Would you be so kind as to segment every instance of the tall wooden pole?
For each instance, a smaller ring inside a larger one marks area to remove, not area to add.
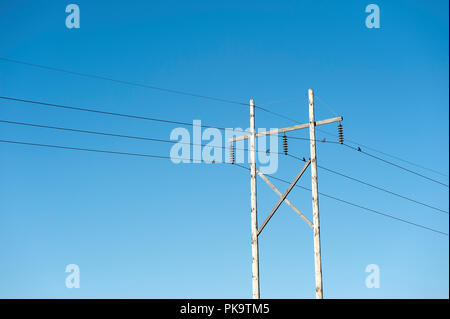
[[[313,222],[314,242],[315,275],[316,291],[316,299],[323,299],[322,271],[321,258],[320,235],[319,207],[318,198],[317,164],[316,150],[315,133],[314,98],[314,94],[312,89],[309,89],[309,119],[310,141],[311,167],[312,189]]]
[[[252,98],[250,101],[250,137],[249,141],[251,172],[251,233],[252,255],[252,292],[253,299],[259,299],[260,295],[259,280],[259,262],[258,239],[257,205],[257,198],[256,175],[256,147],[255,124],[255,108],[254,101]]]

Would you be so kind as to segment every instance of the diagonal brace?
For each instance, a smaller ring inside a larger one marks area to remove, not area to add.
[[[281,197],[266,219],[263,223],[258,231],[257,235],[259,235],[277,210],[281,204],[286,198],[287,196],[303,174],[310,164],[311,160],[309,159],[305,164],[294,180],[290,185],[283,195]]]
[[[283,201],[287,204],[307,223],[312,229],[313,227],[313,226],[312,222],[299,211],[286,197]],[[281,197],[283,196],[281,192],[267,179],[267,177],[258,170],[256,170],[256,171],[261,178]]]

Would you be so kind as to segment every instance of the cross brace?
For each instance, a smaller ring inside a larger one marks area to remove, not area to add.
[[[282,194],[279,200],[266,219],[258,230],[257,235],[259,235],[277,210],[295,185],[303,174],[310,164],[311,160],[309,159],[305,164],[298,174],[294,180],[290,185],[283,195]]]
[[[313,227],[313,226],[312,222],[299,211],[286,197],[283,201],[287,204],[308,224],[312,229]],[[257,171],[258,175],[273,189],[275,193],[276,193],[281,197],[282,197],[282,193],[267,179],[267,177],[258,170]]]

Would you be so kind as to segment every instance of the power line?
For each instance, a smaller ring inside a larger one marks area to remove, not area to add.
[[[385,152],[374,148],[349,139],[346,140],[350,142],[352,142],[351,143],[365,148],[398,160],[416,167],[430,171],[445,177],[448,177],[449,175],[445,173],[436,170],[413,162],[391,154]],[[324,101],[316,94],[317,99],[331,111],[331,113],[336,114],[329,104]],[[317,129],[323,133],[336,137],[336,135],[330,133],[319,129]]]
[[[0,123],[33,127],[50,129],[80,133],[84,133],[89,134],[106,136],[133,139],[149,141],[157,142],[161,142],[175,144],[183,144],[193,146],[201,146],[207,148],[229,149],[224,146],[202,144],[163,139],[146,137],[138,136],[127,135],[97,131],[78,129],[71,128],[65,127],[61,127],[31,123],[3,120],[0,119]],[[257,150],[257,152],[269,153],[274,154],[282,154],[274,151],[266,150]],[[234,148],[237,150],[248,151],[248,148]]]
[[[333,115],[338,116],[334,110],[324,101],[316,94],[315,93],[315,97],[320,101],[318,102],[322,103]]]
[[[282,102],[285,103],[283,102],[295,101],[301,98],[307,97],[307,92],[306,94],[300,95],[294,97],[286,98],[278,100],[268,101],[270,102],[265,102],[264,105],[269,105],[278,104]]]
[[[401,158],[385,152],[376,149],[352,140],[346,139],[348,141],[352,143],[366,148],[385,155],[398,160],[423,169],[448,177],[448,174],[443,173],[438,171],[410,161]],[[377,157],[373,156],[373,157],[384,161],[390,164],[407,171],[438,183],[448,187],[450,186],[440,182],[418,173],[400,166],[400,165],[395,164]],[[327,107],[330,112],[337,116],[336,112],[324,101],[316,94],[316,96],[321,103]],[[319,131],[330,136],[337,137],[337,135],[327,132],[318,128],[315,129]],[[297,123],[301,123],[295,119],[284,117],[291,121]],[[339,142],[333,142],[337,144]],[[370,154],[365,153],[368,155]],[[297,138],[300,139],[302,138]]]
[[[255,108],[257,108],[268,113],[276,116],[280,118],[294,122],[300,123],[296,121],[296,120],[284,115],[270,110],[261,106],[255,105]]]
[[[149,89],[175,94],[210,100],[220,102],[244,106],[248,106],[248,103],[241,102],[233,100],[216,97],[194,93],[185,91],[177,90],[150,85],[129,81],[116,79],[104,76],[101,76],[93,74],[80,72],[38,64],[1,57],[0,56],[0,60],[7,62],[23,65],[64,73],[89,78],[108,81],[121,84]],[[281,114],[270,110],[261,106],[254,105],[255,107],[263,111],[291,121],[293,120]]]
[[[341,173],[325,167],[318,165],[316,165],[320,168],[327,171],[332,173],[346,178],[357,182],[373,188],[387,193],[398,197],[421,205],[432,209],[446,214],[449,214],[449,212],[439,208],[430,205],[402,195],[381,187],[371,184],[350,176]],[[298,160],[303,161],[303,160],[296,156],[289,154],[287,155]]]
[[[394,216],[389,214],[385,213],[357,204],[335,197],[327,194],[321,193],[321,195],[335,200],[367,211],[383,216],[399,221],[418,227],[438,233],[447,236],[449,236],[449,234],[432,228],[403,219]]]
[[[375,159],[381,161],[398,168],[426,179],[431,181],[442,185],[446,187],[449,187],[449,185],[432,178],[402,166],[389,161],[371,154],[364,151],[360,148],[357,148],[349,145],[345,143],[343,143],[342,145],[362,153]],[[340,143],[336,141],[325,141],[325,139],[321,141],[316,139],[316,142],[324,142],[334,144],[342,144]],[[337,136],[332,134],[325,131],[320,130],[317,127],[316,129],[320,131],[328,135]],[[306,140],[310,140],[306,138],[296,137],[290,136],[290,138],[297,139]]]
[[[74,110],[94,113],[129,118],[153,121],[157,122],[181,125],[190,126],[198,126],[194,124],[186,122],[163,119],[140,116],[128,114],[97,110],[88,108],[84,108],[71,106],[45,102],[33,100],[29,100],[17,98],[12,97],[0,96],[0,99],[32,104],[53,107]],[[375,159],[379,160],[406,171],[426,179],[442,185],[446,187],[450,186],[446,184],[414,171],[378,157],[346,144],[342,144],[352,149],[359,151]],[[206,125],[202,125],[202,127],[211,128],[216,128],[220,130],[226,130],[226,128],[221,127],[217,127]],[[298,137],[289,136],[289,138],[304,140],[309,140],[311,139]],[[339,142],[331,141],[324,141],[328,143],[333,143],[337,144]]]
[[[58,127],[46,125],[31,123],[20,122],[4,120],[0,120],[0,123],[5,123],[9,124],[43,128],[82,133],[115,137],[143,140],[149,141],[169,143],[176,144],[183,144],[206,147],[214,148],[227,149],[223,146],[217,146],[186,142],[162,139],[146,137],[126,135],[120,134],[78,129],[63,127]],[[448,214],[449,212],[436,207],[430,205],[407,197],[396,193],[386,189],[379,187],[344,174],[338,172],[322,166],[318,165],[318,167],[325,170],[335,174],[371,187],[393,195],[407,200],[427,207],[444,213]],[[257,152],[261,152],[279,154],[281,153],[268,150],[257,150]],[[300,158],[291,154],[287,155],[298,160],[303,161]],[[248,148],[235,148],[238,150],[248,151]]]
[[[6,58],[0,56],[0,60],[7,62],[24,65],[64,73],[90,78],[102,80],[133,86],[161,91],[176,94],[211,100],[221,102],[245,106],[247,106],[247,103],[216,97],[208,96],[190,92],[177,90],[139,83],[130,81],[120,80],[108,77],[92,74],[73,71],[49,66]],[[350,142],[357,145],[362,146],[385,155],[407,163],[436,173],[448,177],[448,174],[437,171],[398,157],[369,147],[363,144],[347,139]],[[263,111],[295,123],[300,123],[299,121],[268,109],[261,106],[255,105],[255,107]],[[322,103],[329,108],[332,113],[336,113],[324,101],[317,96]],[[334,136],[333,134],[317,129],[320,132]]]
[[[413,171],[409,169],[405,168],[401,166],[375,156],[365,153],[366,154],[375,158],[383,161],[399,168],[427,179],[440,184],[444,186],[448,187],[450,186],[444,183],[443,183],[431,178],[419,173]],[[388,156],[393,157],[400,160],[408,163],[434,172],[444,176],[448,176],[448,175],[429,168],[416,164],[413,163],[409,161],[401,159],[392,155],[376,150],[372,148],[372,150],[374,150]],[[316,130],[334,137],[338,137],[334,134],[332,134],[322,130],[318,128],[316,128]],[[369,148],[369,147],[365,146],[365,145],[346,139],[349,141],[354,144]],[[286,117],[283,117],[295,123],[300,123],[300,122],[294,119]],[[330,143],[341,144],[338,142],[328,142]],[[337,114],[330,108],[329,108],[332,113]],[[305,138],[301,138],[291,137],[292,138],[300,139],[304,139]],[[353,148],[352,146],[346,145],[347,146]]]
[[[145,120],[158,122],[165,123],[181,125],[190,126],[199,126],[192,123],[163,119],[148,117],[141,116],[129,114],[104,111],[87,108],[78,107],[59,104],[43,102],[41,101],[31,100],[2,96],[0,96],[0,99],[13,101],[39,105],[60,108],[73,110],[100,114],[107,115],[130,118],[135,119]],[[222,127],[217,127],[205,125],[202,125],[202,127],[212,128],[216,128],[220,130],[226,130]]]
[[[353,142],[355,144],[366,148],[379,153],[398,160],[419,168],[427,170],[435,173],[445,177],[449,177],[449,175],[438,171],[410,161],[403,159],[399,157],[373,148],[365,145]]]
[[[11,101],[24,103],[58,108],[99,114],[106,115],[122,117],[135,119],[152,121],[156,122],[196,127],[215,128],[224,131],[228,130],[226,128],[217,126],[205,125],[197,125],[193,123],[157,118],[141,116],[130,114],[98,110],[96,109],[79,107],[60,104],[45,102],[41,101],[24,99],[4,96],[0,96],[0,99]],[[310,139],[308,138],[297,137],[288,135],[289,138],[310,141]],[[339,143],[332,141],[321,141],[319,142],[334,143]],[[283,137],[279,134],[276,134],[280,137]]]
[[[83,151],[90,152],[103,153],[120,155],[124,155],[140,157],[156,158],[163,159],[169,159],[188,160],[192,160],[188,158],[177,157],[173,157],[160,155],[148,154],[138,153],[124,152],[105,150],[97,149],[83,148],[66,146],[46,144],[26,142],[20,141],[8,140],[4,140],[0,139],[1,144],[2,143],[17,144],[21,145],[34,146],[50,148]],[[223,162],[217,162],[207,161],[203,161],[207,163],[228,164],[232,165],[231,163]]]
[[[232,100],[209,96],[189,92],[170,89],[161,87],[128,81],[120,80],[98,75],[73,71],[39,64],[32,63],[0,57],[0,60],[13,63],[25,65],[48,70],[76,75],[85,77],[92,78],[114,82],[129,85],[141,87],[176,94],[200,98],[221,102],[247,106],[247,103],[240,102]],[[295,123],[301,123],[294,119],[260,106],[254,105],[258,108],[263,111]],[[449,175],[425,167],[386,153],[376,150],[373,147],[372,150],[382,153],[386,155],[408,163],[434,172],[445,176]],[[368,146],[346,139],[350,142],[354,144],[369,148]],[[333,135],[333,134],[317,129],[319,131],[326,134]],[[319,99],[324,105],[328,105],[325,103],[319,98]],[[334,113],[330,106],[326,106]],[[443,185],[448,187],[448,185],[438,182]],[[427,177],[425,177],[428,179],[433,180]]]
[[[449,185],[424,175],[409,169],[394,163],[381,158],[371,154],[364,151],[359,148],[356,148],[352,146],[348,145],[344,143],[343,145],[354,150],[366,155],[375,159],[383,162],[403,170],[418,176],[436,183],[444,186],[448,188],[450,186]]]
[[[422,177],[437,183],[447,187],[449,187],[450,186],[446,184],[426,176],[422,174],[418,173],[406,168],[388,161],[375,156],[364,152],[365,154],[373,157],[379,160],[381,160],[392,165],[404,170]],[[441,175],[449,177],[448,176],[448,175],[440,172],[411,162],[406,160],[404,160],[384,152],[371,148],[372,150],[397,159],[415,166],[432,171]],[[334,137],[337,137],[337,135],[329,133],[318,128],[315,129],[320,132]],[[370,148],[362,144],[346,139],[347,140],[354,144],[359,145],[363,147]],[[289,119],[292,121],[296,123],[301,123],[297,121],[295,121],[297,120]],[[357,149],[351,146],[344,144],[346,146],[357,150]],[[328,143],[330,143],[341,144],[338,142],[332,142],[332,141]],[[301,138],[296,138],[299,139],[303,139]]]
[[[209,96],[194,93],[183,91],[166,88],[134,82],[116,79],[104,76],[101,76],[93,74],[85,73],[59,68],[38,64],[21,61],[2,57],[0,57],[0,60],[17,64],[25,65],[38,68],[43,69],[64,73],[90,78],[108,81],[127,85],[156,90],[169,93],[199,98],[211,100],[221,102],[233,104],[242,105],[248,106],[248,104],[232,100]]]
[[[325,139],[319,140],[316,139],[315,142],[320,143],[324,143],[337,144],[341,144],[337,141],[330,141]],[[312,139],[308,138],[286,135],[288,138],[293,139],[309,141],[312,141],[310,140]]]
[[[351,140],[346,138],[346,141],[359,146],[376,152],[408,164],[435,173],[445,177],[448,177],[449,175],[445,173],[436,170],[404,159],[399,157],[368,146]],[[337,137],[337,135],[328,132],[318,128],[316,129],[322,133],[335,137]]]
[[[33,146],[50,148],[71,150],[91,152],[111,154],[122,155],[151,158],[170,159],[191,160],[186,158],[175,158],[167,156],[159,155],[137,153],[123,152],[95,149],[74,147],[48,144],[34,143],[20,141],[6,140],[0,139],[1,144],[2,143],[16,144],[20,145]],[[441,231],[408,221],[388,214],[347,201],[328,194],[320,193],[319,194],[328,198],[345,203],[352,206],[396,220],[437,233],[448,236],[449,234]],[[234,165],[245,169],[250,171],[250,169],[242,165],[236,163],[234,164],[223,162],[219,162],[222,164]],[[268,176],[269,178],[280,181],[285,183],[290,184],[290,182],[286,180],[269,175]],[[300,185],[295,185],[295,186],[311,192],[311,189],[304,187]]]
[[[424,229],[437,233],[442,235],[449,236],[449,234],[432,228],[403,219],[393,216],[393,215],[378,211],[358,204],[354,203],[348,201],[334,196],[319,192],[319,194],[323,196],[355,207],[392,219],[405,223]],[[267,177],[284,183],[291,184],[291,182],[271,175],[267,175]],[[304,190],[311,191],[309,188],[296,184],[295,187],[298,187]],[[234,164],[234,165],[245,169],[250,170],[249,168],[239,164]]]
[[[153,121],[157,122],[181,125],[190,126],[198,126],[194,124],[186,122],[163,119],[140,116],[128,114],[97,110],[88,108],[84,108],[45,102],[33,100],[29,100],[10,97],[0,96],[0,99],[13,101],[45,106],[67,109],[94,113],[129,118]],[[371,157],[384,162],[401,169],[421,177],[442,185],[448,187],[448,185],[436,180],[401,166],[368,153],[361,150],[353,147],[346,144],[342,144],[352,149],[359,151]],[[226,128],[207,125],[202,125],[202,127],[211,128],[216,128],[220,130],[226,130]],[[310,141],[310,139],[301,137],[289,136],[289,138],[304,140]],[[333,141],[321,141],[328,143],[333,143],[337,144],[339,142]]]

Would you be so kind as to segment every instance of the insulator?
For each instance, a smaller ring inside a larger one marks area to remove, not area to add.
[[[288,148],[287,137],[284,133],[283,138],[283,145],[284,155],[287,155],[288,153]]]
[[[341,122],[340,124],[339,122],[338,127],[339,143],[342,144],[343,144],[344,140],[343,132],[343,128]]]
[[[232,144],[230,144],[230,163],[233,164],[234,164],[234,159],[235,161],[234,154],[234,145]]]

